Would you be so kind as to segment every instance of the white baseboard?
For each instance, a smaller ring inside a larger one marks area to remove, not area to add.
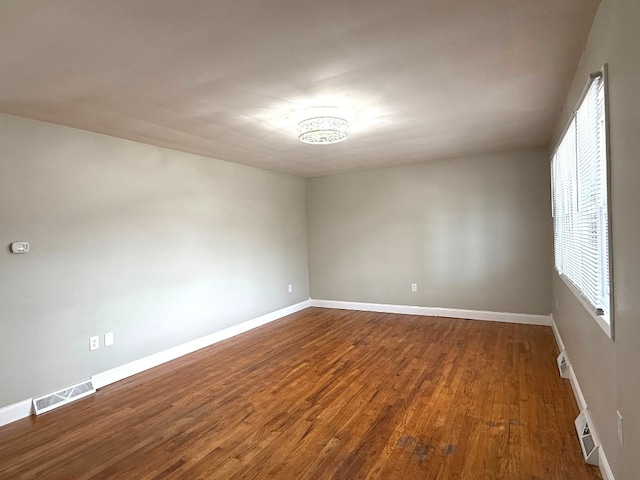
[[[547,315],[522,314],[484,311],[458,309],[434,307],[411,306],[338,301],[311,299],[310,306],[316,307],[368,311],[375,312],[404,314],[455,318],[525,324],[551,326],[551,318]]]
[[[311,306],[308,300],[264,315],[242,323],[171,348],[97,374],[90,377],[96,389],[100,388],[185,355],[227,339],[302,310]]]
[[[553,317],[553,315],[550,316],[552,329],[559,349],[561,350],[565,350],[567,359],[569,364],[569,380],[578,406],[581,411],[587,408],[587,403],[579,384],[577,377],[571,363],[569,353],[566,351],[565,346]],[[601,444],[599,445],[598,458],[599,468],[604,480],[615,480],[613,473],[609,464],[604,450]],[[595,437],[599,438],[597,434],[597,427],[594,423],[592,418],[590,418],[590,424]]]
[[[551,324],[555,339],[559,349],[561,351],[565,350],[565,346],[558,329],[552,314],[550,316]]]
[[[578,406],[581,411],[587,408],[587,403],[579,384],[578,380],[570,360],[569,354],[567,352],[566,355],[569,366],[569,380]],[[566,350],[553,316],[551,314],[551,324],[556,342],[560,351]]]
[[[0,426],[2,426],[27,417],[31,415],[32,411],[32,399],[28,399],[2,408],[0,408]]]
[[[599,467],[603,480],[615,480],[613,473],[607,459],[604,451],[600,445],[598,454],[599,462]]]
[[[154,367],[179,357],[248,331],[309,307],[311,303],[307,300],[297,304],[269,313],[242,323],[163,351],[97,374],[91,377],[94,387],[97,389]],[[32,414],[32,398],[15,404],[0,408],[0,426],[28,417]]]

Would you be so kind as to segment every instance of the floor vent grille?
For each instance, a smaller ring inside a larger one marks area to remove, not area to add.
[[[560,375],[563,378],[570,378],[569,366],[569,362],[565,351],[562,351],[557,358],[557,363]]]
[[[594,433],[591,427],[591,420],[586,409],[584,409],[575,420],[575,425],[585,461],[590,464],[595,465],[599,464],[598,452],[599,448],[598,442]]]
[[[33,405],[36,416],[89,395],[95,393],[95,389],[90,379],[84,382],[74,385],[63,390],[40,397],[33,400]]]

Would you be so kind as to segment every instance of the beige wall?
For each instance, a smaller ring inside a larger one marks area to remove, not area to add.
[[[639,98],[640,56],[637,49],[640,44],[640,3],[636,0],[603,0],[595,20],[591,34],[555,132],[558,137],[574,106],[590,72],[597,70],[606,62],[609,66],[609,94],[612,201],[613,279],[614,283],[615,341],[611,341],[589,316],[560,279],[554,273],[553,296],[558,299],[559,307],[553,314],[582,388],[609,461],[617,480],[637,480],[640,469],[640,375],[638,371],[640,364],[640,160],[640,106]],[[620,445],[617,436],[616,410],[620,410],[624,420],[624,445]]]
[[[382,303],[534,314],[549,314],[552,237],[550,210],[549,164],[546,149],[533,149],[455,159],[308,179],[307,196],[310,281],[311,297],[317,299]],[[411,283],[418,283],[418,292],[411,293]]]
[[[69,386],[91,375],[309,298],[306,241],[305,185],[302,179],[35,121],[0,114],[0,288],[0,407]],[[115,346],[89,352],[88,337],[109,331],[115,334]],[[31,253],[22,256],[9,253],[9,243],[20,240],[31,242]],[[287,284],[294,284],[294,294],[287,293]]]

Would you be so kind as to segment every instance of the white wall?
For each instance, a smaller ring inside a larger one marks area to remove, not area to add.
[[[313,299],[346,301],[548,315],[552,256],[552,227],[550,215],[549,160],[544,148],[445,160],[308,179],[307,192],[310,279],[311,293]],[[411,293],[411,283],[418,283],[418,292]]]
[[[0,115],[0,344],[0,407],[51,392],[100,372],[309,298],[306,243],[305,183],[302,179],[22,118]],[[115,346],[89,352],[88,337],[109,331],[115,334]],[[31,242],[31,253],[24,255],[10,254],[9,243],[20,240]],[[294,294],[287,293],[287,284],[294,284]]]
[[[640,187],[640,105],[639,99],[640,73],[640,3],[636,0],[603,0],[596,18],[584,53],[555,132],[555,138],[559,137],[591,72],[599,70],[605,62],[609,65],[609,94],[612,201],[612,228],[615,331],[615,341],[610,340],[589,315],[562,281],[553,273],[553,298],[558,299],[559,307],[553,314],[579,381],[608,459],[617,480],[635,480],[639,478],[640,464],[640,375],[638,371],[640,364]],[[617,435],[616,409],[621,411],[624,421],[624,445],[620,445]]]

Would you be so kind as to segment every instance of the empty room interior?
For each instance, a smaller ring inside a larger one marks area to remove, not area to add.
[[[640,54],[640,1],[628,0],[287,1],[4,1],[0,10],[0,479],[264,479],[640,479],[640,214]]]

